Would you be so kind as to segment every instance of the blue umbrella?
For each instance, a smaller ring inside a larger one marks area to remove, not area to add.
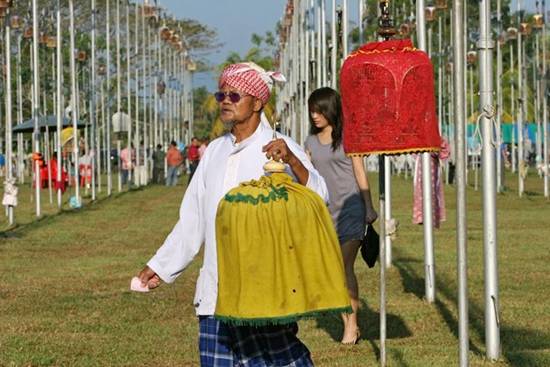
[[[38,126],[41,131],[45,131],[47,126],[51,129],[55,129],[57,126],[57,115],[49,115],[47,116],[40,116],[38,119]],[[29,119],[20,124],[16,125],[13,129],[13,133],[17,133],[34,132],[34,119]],[[64,117],[62,120],[62,127],[69,127],[73,126],[71,118]],[[77,121],[77,128],[82,128],[86,126],[86,123],[82,121]]]

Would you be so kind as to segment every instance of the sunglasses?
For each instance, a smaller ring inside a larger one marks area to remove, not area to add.
[[[213,94],[217,102],[219,103],[223,102],[226,98],[227,97],[229,97],[229,100],[233,103],[237,103],[244,97],[249,96],[248,94],[242,95],[236,92],[225,92],[219,91]]]

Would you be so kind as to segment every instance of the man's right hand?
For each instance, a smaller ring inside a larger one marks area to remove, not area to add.
[[[153,289],[157,287],[161,284],[161,280],[159,276],[150,268],[146,265],[143,270],[139,273],[138,277],[140,280],[143,287],[147,286],[149,289]]]

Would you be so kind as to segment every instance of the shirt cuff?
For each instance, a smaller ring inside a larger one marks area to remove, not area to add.
[[[147,264],[147,266],[153,270],[165,283],[170,283],[174,282],[175,278],[175,277],[171,276],[171,274],[164,269],[163,268],[159,262],[154,256]]]

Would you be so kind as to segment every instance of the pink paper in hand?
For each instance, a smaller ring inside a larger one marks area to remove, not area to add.
[[[130,288],[130,290],[138,292],[149,292],[149,287],[147,286],[142,286],[140,279],[137,277],[133,277],[131,281]]]

